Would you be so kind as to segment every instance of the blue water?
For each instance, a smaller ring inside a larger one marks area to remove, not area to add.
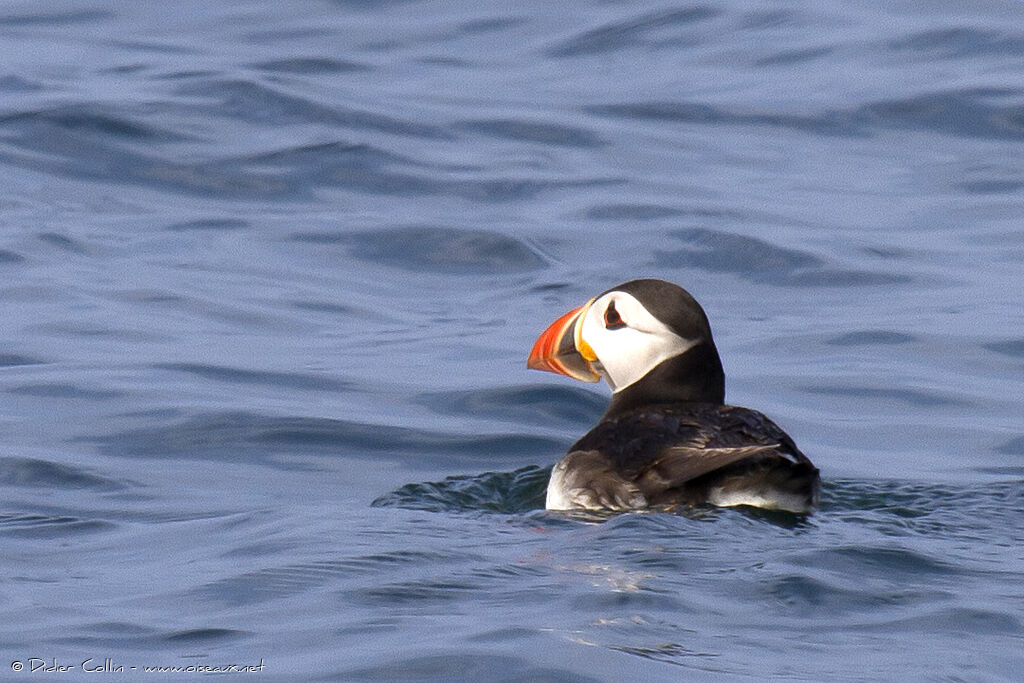
[[[6,2],[0,11],[0,662],[3,679],[29,680],[37,663],[70,667],[63,681],[110,660],[109,680],[133,680],[147,666],[193,667],[174,680],[197,678],[201,667],[259,666],[262,680],[513,681],[724,680],[879,681],[1018,681],[1024,669],[1024,10],[1018,2],[812,2],[675,4],[655,2],[58,2]],[[543,512],[546,471],[604,410],[606,389],[524,369],[531,342],[552,319],[608,287],[636,276],[657,276],[686,286],[707,309],[726,368],[728,400],[762,410],[779,422],[823,471],[823,505],[808,519],[733,509],[584,518]]]

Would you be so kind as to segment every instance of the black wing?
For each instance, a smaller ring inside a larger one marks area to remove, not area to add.
[[[709,404],[682,404],[634,411],[603,422],[579,441],[559,466],[566,496],[571,507],[622,509],[664,504],[706,502],[712,486],[725,487],[726,491],[757,487],[805,492],[812,502],[817,484],[817,471],[784,432],[762,413],[741,407]]]

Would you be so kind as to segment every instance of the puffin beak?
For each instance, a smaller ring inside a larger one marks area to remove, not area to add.
[[[597,382],[600,378],[590,362],[598,359],[590,347],[582,338],[581,333],[583,322],[590,307],[594,300],[592,299],[584,305],[567,313],[559,318],[542,333],[535,343],[529,355],[527,363],[528,368],[553,372],[587,382]]]

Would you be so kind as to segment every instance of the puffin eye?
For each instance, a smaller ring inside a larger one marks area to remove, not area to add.
[[[613,301],[609,303],[609,304],[604,313],[604,322],[606,329],[610,330],[619,329],[626,326],[620,315],[615,307],[615,302]]]

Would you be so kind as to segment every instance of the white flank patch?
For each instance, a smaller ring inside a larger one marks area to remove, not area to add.
[[[573,509],[570,499],[565,489],[565,459],[556,464],[552,471],[547,490],[545,507],[549,510],[568,510]]]
[[[804,496],[785,493],[778,491],[767,492],[761,491],[736,491],[724,492],[720,486],[710,489],[708,496],[708,502],[713,505],[721,507],[730,507],[744,505],[765,509],[776,510],[781,510],[798,513],[808,512],[810,509]]]

